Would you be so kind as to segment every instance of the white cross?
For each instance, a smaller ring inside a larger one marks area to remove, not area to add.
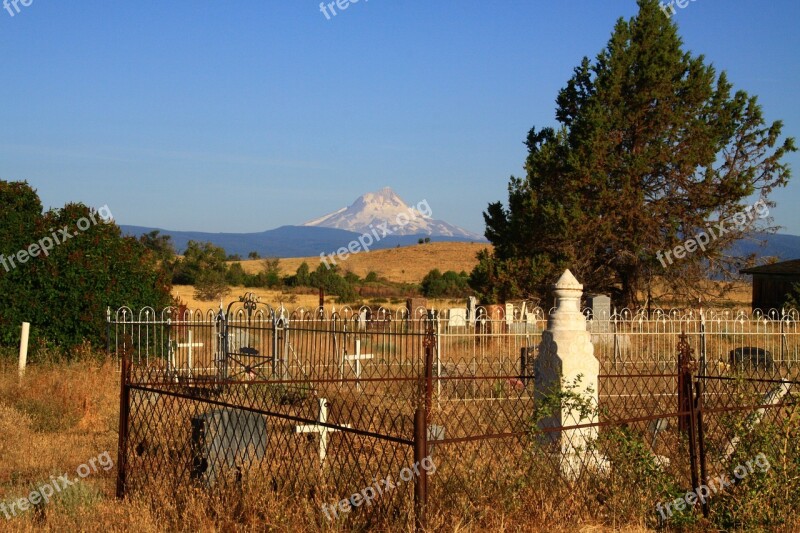
[[[330,433],[338,431],[337,429],[319,425],[327,423],[328,415],[327,399],[323,398],[319,398],[319,408],[318,423],[316,424],[296,426],[296,433],[311,433],[316,432],[320,434],[320,441],[319,454],[321,466],[326,460],[329,435]],[[352,427],[348,424],[339,424],[339,426],[348,428]]]
[[[183,348],[188,347],[188,365],[189,373],[191,374],[193,364],[192,355],[193,355],[192,348],[195,347],[202,347],[205,345],[202,343],[192,343],[192,331],[193,330],[189,329],[188,334],[188,343],[178,343],[176,346],[179,348]]]
[[[354,371],[356,375],[357,383],[357,390],[361,390],[359,379],[360,379],[362,367],[361,360],[371,360],[375,356],[372,354],[362,354],[360,350],[360,340],[355,340],[355,354],[350,354],[344,353],[340,367],[340,378],[343,379],[344,367],[346,361]]]

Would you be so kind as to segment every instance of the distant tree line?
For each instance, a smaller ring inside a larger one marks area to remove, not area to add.
[[[177,285],[194,285],[196,298],[207,301],[218,299],[225,294],[230,286],[253,288],[282,289],[305,288],[317,290],[321,288],[326,295],[335,296],[340,303],[353,303],[361,300],[366,296],[410,295],[419,294],[432,298],[456,298],[470,294],[468,283],[469,275],[465,272],[457,273],[453,271],[442,273],[437,269],[430,271],[419,286],[392,283],[371,271],[362,279],[353,272],[344,271],[338,266],[327,267],[320,263],[313,272],[307,263],[303,262],[292,275],[281,275],[280,260],[271,256],[261,260],[259,271],[248,273],[240,262],[241,258],[237,255],[228,255],[224,249],[209,242],[190,241],[181,258],[176,253],[169,235],[161,235],[157,230],[140,236],[140,242],[152,251],[171,275],[171,282]],[[259,252],[251,252],[248,257],[252,259],[261,259]]]

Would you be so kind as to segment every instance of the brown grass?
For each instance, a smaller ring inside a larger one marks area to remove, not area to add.
[[[0,488],[0,502],[8,503],[24,497],[35,487],[65,473],[74,478],[75,468],[107,450],[116,464],[119,376],[114,364],[85,362],[64,366],[30,367],[24,379],[19,381],[14,366],[6,362],[0,370]],[[168,531],[352,531],[345,520],[329,524],[320,519],[320,509],[304,499],[277,495],[268,490],[247,491],[235,506],[224,496],[210,496],[192,487],[165,494],[156,487],[120,501],[114,498],[116,468],[107,471],[100,470],[62,492],[48,504],[20,513],[8,520],[0,513],[2,531],[135,531],[144,533]],[[535,525],[525,520],[523,515],[511,516],[501,507],[480,508],[480,525],[468,524],[453,515],[432,514],[430,531],[610,531],[614,529],[589,524],[579,518],[569,524],[561,515],[560,523]],[[383,524],[381,530],[409,532],[409,527]],[[634,525],[623,531],[646,531]]]
[[[652,503],[647,494],[648,482],[634,461],[613,475],[608,489],[599,490],[590,483],[574,487],[559,483],[548,460],[522,456],[494,441],[491,445],[465,444],[440,449],[441,469],[431,486],[434,502],[429,515],[429,531],[460,532],[496,531],[633,532],[652,531],[644,525],[652,513]],[[121,501],[114,499],[116,469],[91,475],[49,503],[6,521],[0,513],[2,531],[134,531],[146,533],[168,531],[287,531],[306,532],[329,531],[411,531],[407,514],[384,519],[367,527],[347,518],[330,524],[323,519],[318,505],[302,496],[273,492],[267,485],[247,485],[242,492],[211,495],[191,486],[166,491],[168,483],[156,484]],[[27,495],[32,488],[48,481],[50,476],[74,472],[77,466],[108,450],[116,463],[119,375],[114,364],[87,361],[68,365],[31,367],[23,380],[18,379],[13,365],[0,359],[0,487],[0,502],[7,503]],[[709,528],[703,522],[687,527],[686,531],[705,531]],[[508,479],[521,482],[512,492],[506,491]],[[793,519],[785,524],[789,532],[800,525]],[[498,455],[506,468],[496,468]]]
[[[350,271],[363,278],[371,271],[393,282],[410,283],[418,283],[430,270],[437,268],[443,272],[449,270],[470,272],[477,263],[476,253],[485,248],[491,248],[490,244],[484,243],[432,242],[424,245],[416,245],[359,253],[348,256],[345,261],[339,261],[334,258],[343,271]],[[280,258],[281,275],[293,275],[302,263],[306,262],[313,272],[320,262],[320,256],[300,258]],[[263,260],[249,260],[240,262],[247,273],[256,273],[263,270]],[[334,252],[326,249],[325,253]]]

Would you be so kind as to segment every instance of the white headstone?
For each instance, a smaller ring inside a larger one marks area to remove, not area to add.
[[[467,319],[470,326],[474,327],[476,318],[477,298],[473,296],[469,296],[467,300]]]
[[[573,399],[562,402],[562,408],[551,416],[538,421],[541,430],[597,423],[599,361],[595,358],[585,318],[580,309],[580,301],[583,287],[567,269],[554,286],[555,300],[555,310],[550,316],[547,330],[543,332],[538,356],[535,362],[535,396],[540,402],[543,398],[558,394],[568,386]],[[559,446],[562,459],[562,469],[568,477],[577,477],[583,468],[589,466],[606,469],[607,461],[591,452],[593,443],[597,438],[599,429],[595,426],[581,428],[556,431],[543,431],[542,440]],[[591,406],[590,412],[586,413],[585,406]]]
[[[611,331],[610,325],[611,313],[611,301],[609,297],[605,295],[593,295],[588,298],[588,304],[592,313],[592,318],[590,322],[590,330],[595,333],[602,333]]]
[[[466,326],[467,322],[467,310],[462,308],[453,308],[449,310],[448,318],[449,317],[448,323],[448,327],[462,327]]]

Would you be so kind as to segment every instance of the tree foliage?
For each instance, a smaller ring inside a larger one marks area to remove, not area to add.
[[[443,274],[437,269],[433,269],[424,277],[421,283],[422,294],[429,298],[454,298],[467,296],[470,291],[468,283],[469,277],[466,272],[458,273],[454,271],[447,271]]]
[[[146,248],[154,253],[157,259],[164,261],[169,261],[173,260],[176,254],[171,235],[161,235],[159,230],[154,230],[146,234],[140,236],[139,240]]]
[[[104,346],[106,310],[127,306],[135,309],[149,306],[160,308],[171,305],[169,276],[161,267],[155,254],[134,237],[123,237],[119,228],[112,220],[103,220],[96,211],[80,203],[73,203],[43,213],[38,195],[27,183],[0,181],[0,201],[4,207],[0,215],[0,252],[5,257],[14,256],[47,238],[59,237],[46,255],[41,252],[21,263],[18,259],[12,269],[0,268],[0,344],[11,345],[18,343],[20,323],[24,321],[31,322],[31,342],[35,345],[41,342],[62,347],[67,351],[87,341],[97,346]],[[62,229],[71,236],[66,238]]]
[[[766,123],[756,97],[734,90],[725,73],[719,73],[701,57],[685,52],[674,22],[661,11],[657,0],[639,0],[639,14],[628,21],[619,20],[605,49],[592,61],[585,57],[557,98],[557,128],[530,129],[524,178],[511,177],[507,205],[492,202],[484,214],[487,236],[495,250],[480,254],[470,282],[485,300],[541,295],[565,268],[570,268],[589,290],[611,293],[621,305],[638,305],[641,295],[662,286],[667,295],[696,298],[701,286],[698,282],[710,275],[730,280],[740,265],[739,259],[725,254],[731,243],[753,233],[757,220],[725,229],[711,244],[670,263],[657,253],[670,251],[715,223],[738,214],[758,198],[766,200],[775,187],[786,186],[790,173],[783,156],[796,149],[792,137],[781,141],[782,122]]]
[[[310,280],[311,286],[318,288],[322,288],[326,294],[331,294],[337,296],[337,300],[342,303],[350,303],[358,300],[358,295],[351,281],[350,281],[340,274],[340,270],[338,266],[334,266],[329,268],[321,262],[317,269],[310,274]]]

